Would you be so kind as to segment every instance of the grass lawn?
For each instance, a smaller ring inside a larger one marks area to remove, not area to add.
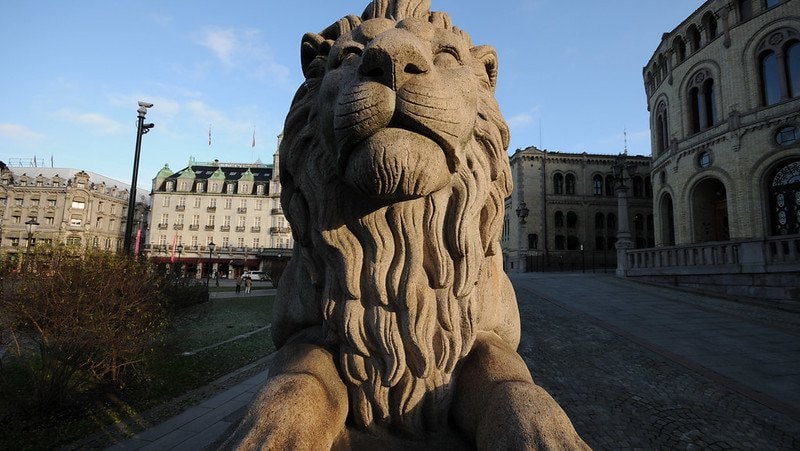
[[[25,381],[20,379],[23,374],[16,370],[12,362],[6,362],[3,373],[5,377],[0,384],[0,449],[51,449],[75,441],[109,425],[164,403],[193,389],[201,387],[230,372],[269,354],[274,350],[270,330],[264,328],[270,323],[273,296],[263,296],[222,298],[188,308],[179,316],[149,357],[139,379],[121,391],[111,393],[89,392],[81,394],[79,405],[53,412],[19,412],[17,400],[24,399]],[[213,345],[259,329],[264,329],[252,334],[188,356],[181,353]]]

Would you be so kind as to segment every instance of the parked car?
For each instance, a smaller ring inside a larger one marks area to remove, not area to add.
[[[253,281],[270,281],[269,276],[265,272],[261,271],[246,271],[242,273],[242,278],[249,278]]]

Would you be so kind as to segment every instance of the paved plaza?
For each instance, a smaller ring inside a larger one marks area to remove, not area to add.
[[[553,395],[569,415],[581,435],[596,450],[651,449],[800,449],[800,314],[633,282],[609,274],[575,273],[530,273],[510,275],[518,296],[523,333],[519,351],[531,369],[535,380]],[[195,450],[212,441],[244,413],[244,406],[267,375],[265,370],[256,367],[205,401],[112,446],[110,449],[162,449]]]

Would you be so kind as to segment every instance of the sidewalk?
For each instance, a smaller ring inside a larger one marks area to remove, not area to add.
[[[594,449],[800,449],[800,333],[800,314],[641,284],[605,274],[558,273],[511,275],[517,295],[522,323],[522,338],[519,349],[537,382],[550,392],[571,418],[577,430]],[[267,375],[266,370],[156,426],[108,449],[197,450],[214,440],[243,415],[245,407]]]

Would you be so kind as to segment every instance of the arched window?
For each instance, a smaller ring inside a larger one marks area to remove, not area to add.
[[[534,250],[538,249],[538,235],[536,234],[529,234],[528,237],[528,248]]]
[[[667,119],[667,110],[665,102],[661,102],[656,109],[656,147],[657,155],[659,155],[665,151],[669,146],[669,133]]]
[[[644,197],[644,186],[642,177],[638,176],[634,176],[636,177],[633,177],[633,197]]]
[[[765,0],[765,4],[766,8],[771,8],[780,4],[781,0]]]
[[[566,218],[567,222],[567,228],[575,228],[577,227],[578,217],[576,213],[570,210],[567,214]]]
[[[691,52],[694,53],[699,50],[700,46],[700,34],[698,30],[696,25],[693,24],[688,27],[686,35],[689,42],[691,46]]]
[[[559,211],[557,211],[554,218],[555,222],[555,227],[563,227],[564,225],[564,216],[563,212]]]
[[[592,189],[593,195],[598,196],[602,196],[603,192],[603,177],[600,175],[595,175],[594,177],[593,175],[592,185]]]
[[[602,213],[597,212],[595,216],[595,229],[600,230],[604,229],[605,227],[605,217],[603,213]]]
[[[565,182],[566,194],[569,195],[574,195],[576,190],[576,179],[574,174],[567,174],[565,177]]]
[[[715,17],[713,13],[707,12],[703,17],[703,24],[707,34],[707,39],[709,42],[717,37],[717,22]]]
[[[779,235],[796,234],[800,233],[800,160],[794,160],[778,168],[770,180],[769,192],[771,215],[770,213],[772,234]]]
[[[614,179],[613,175],[607,175],[605,179],[605,192],[607,196],[613,196],[615,192],[615,188]]]
[[[638,214],[634,215],[634,229],[638,232],[640,232],[644,230],[644,221],[645,223],[644,216],[641,214]]]
[[[781,87],[778,63],[776,54],[772,51],[768,51],[763,53],[760,58],[760,70],[761,80],[762,100],[765,105],[771,105],[779,102],[781,98]]]
[[[689,86],[689,105],[691,130],[695,133],[706,129],[713,126],[716,121],[716,101],[714,81],[706,69],[695,74],[690,81]]]
[[[686,59],[686,44],[682,36],[677,36],[673,42],[673,50],[676,55],[677,60],[678,64]]]
[[[598,250],[603,250],[605,247],[605,241],[604,237],[600,236],[596,236],[595,241],[596,239],[595,245],[595,249]]]
[[[558,173],[554,175],[553,180],[554,193],[557,194],[563,194],[563,192],[564,178],[562,174]]]
[[[644,196],[648,198],[652,198],[653,194],[652,193],[652,187],[651,178],[648,176],[644,178]]]
[[[798,34],[794,29],[784,28],[772,32],[758,44],[756,53],[758,61],[762,101],[764,105],[772,105],[789,98],[797,97],[800,93],[800,40],[798,40]]]
[[[616,230],[617,228],[617,220],[615,214],[611,213],[610,212],[607,216],[607,226],[609,230]]]
[[[561,235],[556,235],[555,238],[555,246],[556,250],[564,250],[565,248],[565,236]]]
[[[751,0],[738,0],[737,4],[739,15],[740,22],[748,20],[752,17],[753,13],[752,8],[752,4]]]

